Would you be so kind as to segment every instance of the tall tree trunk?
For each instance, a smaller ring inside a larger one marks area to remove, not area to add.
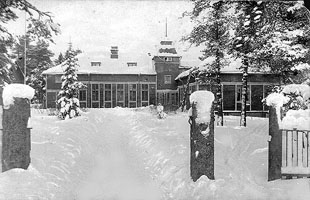
[[[217,50],[216,57],[216,78],[217,88],[216,92],[217,108],[217,125],[219,126],[223,126],[223,112],[222,95],[222,89],[220,75],[221,68],[220,63],[219,50]]]
[[[190,70],[187,80],[186,87],[183,94],[183,98],[181,107],[182,113],[184,110],[184,108],[187,102],[189,94],[189,86],[190,80],[192,73]]]
[[[248,64],[248,59],[246,56],[243,60],[242,75],[242,83],[241,100],[241,115],[240,126],[242,126],[246,127],[246,116],[247,114],[246,109],[247,91],[247,86],[248,72],[248,68],[249,62]]]

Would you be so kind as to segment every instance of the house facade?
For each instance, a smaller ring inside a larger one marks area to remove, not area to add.
[[[187,82],[190,68],[196,65],[183,65],[182,58],[178,53],[172,41],[165,37],[159,44],[154,55],[146,54],[135,55],[126,57],[119,53],[118,46],[111,47],[109,57],[79,59],[78,80],[86,85],[87,88],[80,90],[78,96],[81,107],[94,108],[100,108],[127,107],[132,108],[144,106],[162,104],[167,110],[176,110],[183,102],[185,86]],[[247,107],[249,115],[258,116],[265,116],[268,110],[262,103],[262,99],[264,99],[270,90],[270,85],[280,85],[280,77],[271,74],[261,73],[249,73],[248,80],[248,92]],[[242,75],[237,66],[226,66],[221,73],[221,78],[224,114],[228,114],[239,115],[241,108],[241,95]],[[61,87],[61,77],[63,73],[63,67],[59,65],[43,72],[46,78],[46,108],[56,108],[57,95]],[[196,79],[192,77],[189,85],[191,93],[198,90],[208,90],[215,93],[215,86],[198,83]]]

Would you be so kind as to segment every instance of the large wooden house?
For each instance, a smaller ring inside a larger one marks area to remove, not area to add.
[[[98,108],[110,108],[118,106],[123,107],[138,107],[159,104],[177,106],[179,102],[177,86],[175,79],[180,72],[180,61],[181,57],[177,54],[176,50],[172,41],[165,38],[157,48],[157,52],[154,56],[148,53],[135,55],[126,55],[119,53],[119,49],[116,45],[111,47],[109,56],[95,57],[80,56],[79,61],[80,66],[77,73],[78,77],[78,81],[82,82],[88,87],[79,91],[79,98],[81,107]],[[64,71],[63,66],[59,65],[42,72],[46,78],[46,108],[56,108],[57,95],[61,88],[61,77]]]
[[[111,47],[108,57],[85,57],[79,58],[78,80],[87,85],[87,88],[79,91],[79,97],[81,107],[96,108],[131,107],[129,108],[161,104],[168,109],[175,109],[179,107],[183,99],[185,85],[187,81],[188,72],[189,68],[197,66],[197,61],[191,64],[183,60],[177,51],[172,41],[166,38],[164,38],[157,47],[157,52],[153,55],[147,53],[135,55],[127,56],[120,53],[117,46]],[[280,78],[274,75],[262,73],[250,73],[248,81],[248,96],[247,107],[250,114],[257,116],[263,116],[267,113],[267,109],[261,102],[268,92],[270,84],[278,85]],[[227,66],[222,71],[221,77],[223,96],[223,103],[224,113],[229,114],[239,114],[241,107],[241,83],[242,75],[236,66]],[[63,73],[63,67],[60,65],[42,72],[46,77],[46,108],[56,108],[57,95],[61,87],[61,77]],[[190,88],[190,93],[197,90],[209,90],[213,91],[211,84],[199,84],[195,78],[191,78],[189,86]]]

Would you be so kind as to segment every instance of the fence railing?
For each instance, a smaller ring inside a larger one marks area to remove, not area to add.
[[[281,174],[283,175],[302,176],[309,177],[310,175],[310,130],[296,130],[298,129],[288,130],[284,129],[280,130],[282,134],[282,161]]]

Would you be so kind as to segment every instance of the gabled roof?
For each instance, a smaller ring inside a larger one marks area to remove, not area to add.
[[[148,74],[155,75],[156,73],[152,65],[152,61],[151,57],[146,54],[130,55],[124,55],[120,54],[118,59],[111,59],[110,57],[96,56],[89,56],[85,54],[81,54],[77,56],[79,65],[77,74]],[[63,74],[64,68],[62,64],[53,67],[48,69],[43,72],[43,74]],[[101,62],[101,66],[91,66],[91,62]],[[127,62],[131,63],[136,62],[138,66],[128,66]]]

